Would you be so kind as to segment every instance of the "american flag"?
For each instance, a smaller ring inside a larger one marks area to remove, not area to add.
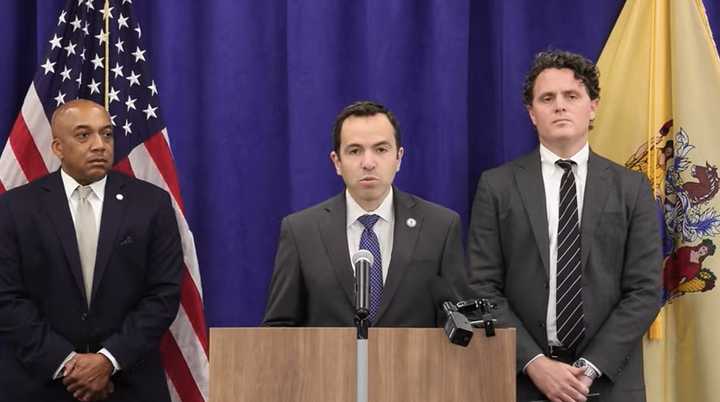
[[[48,42],[47,51],[25,97],[22,107],[0,157],[0,193],[48,174],[59,168],[60,162],[51,152],[50,116],[59,105],[76,98],[87,98],[104,105],[106,92],[115,135],[115,169],[152,183],[168,191],[172,198],[178,221],[184,255],[180,310],[168,333],[163,337],[161,349],[171,395],[174,401],[193,402],[207,401],[209,369],[207,333],[203,309],[201,281],[193,238],[187,223],[167,131],[159,105],[158,89],[150,73],[149,56],[142,44],[142,31],[132,15],[132,0],[109,0],[107,9],[104,0],[69,0],[57,19],[57,26]],[[106,17],[110,26],[106,30]],[[106,43],[110,51],[106,55]]]

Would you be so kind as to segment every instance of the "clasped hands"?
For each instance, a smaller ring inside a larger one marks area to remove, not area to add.
[[[89,402],[102,400],[107,398],[114,390],[114,385],[110,379],[113,369],[112,363],[103,355],[98,353],[78,353],[71,360],[67,362],[64,368],[64,375],[62,381],[68,391],[72,394],[74,398],[82,402]]]
[[[584,375],[585,369],[576,367],[542,356],[533,361],[526,369],[527,374],[538,389],[552,402],[585,402],[588,396],[590,387],[594,380]]]

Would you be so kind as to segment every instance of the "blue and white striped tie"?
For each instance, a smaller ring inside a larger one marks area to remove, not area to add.
[[[379,241],[373,229],[374,225],[379,219],[378,215],[373,214],[371,215],[362,215],[357,220],[364,225],[364,229],[361,236],[359,248],[367,250],[372,253],[374,260],[369,272],[370,292],[370,321],[373,326],[376,322],[376,317],[379,310],[382,299],[383,287],[382,262]]]

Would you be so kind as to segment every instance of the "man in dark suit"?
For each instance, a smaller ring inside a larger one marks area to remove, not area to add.
[[[517,328],[517,400],[585,401],[589,393],[599,393],[599,400],[623,402],[645,401],[641,338],[660,308],[660,277],[661,253],[656,210],[647,181],[644,177],[595,154],[588,147],[588,135],[599,99],[598,71],[591,62],[579,55],[560,51],[539,53],[526,79],[524,101],[540,140],[539,148],[525,156],[484,173],[480,179],[473,207],[469,238],[469,252],[471,285],[479,295],[498,301],[502,323]]]
[[[176,219],[167,193],[151,184],[109,171],[113,161],[113,135],[109,115],[101,106],[87,100],[73,100],[57,109],[51,123],[53,134],[52,151],[61,159],[61,169],[45,177],[7,192],[0,197],[0,401],[88,401],[104,399],[111,401],[170,401],[159,353],[159,340],[177,314],[182,254]]]
[[[392,113],[381,105],[371,102],[359,102],[346,107],[337,117],[333,131],[334,148],[330,156],[338,175],[343,177],[346,187],[344,192],[315,206],[288,216],[283,220],[264,324],[276,326],[352,326],[354,314],[354,271],[350,256],[360,248],[370,250],[375,257],[370,271],[370,320],[372,326],[434,327],[440,322],[437,303],[430,294],[435,282],[440,281],[450,285],[449,295],[461,295],[465,279],[460,219],[457,213],[398,190],[392,186],[395,174],[399,170],[404,150],[401,146],[398,125]]]

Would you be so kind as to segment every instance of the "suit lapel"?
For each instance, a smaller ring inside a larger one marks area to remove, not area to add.
[[[330,200],[325,208],[326,215],[323,220],[319,223],[319,227],[322,238],[330,263],[335,274],[348,299],[353,306],[355,302],[354,275],[350,259],[347,237],[347,220],[345,196],[344,192]]]
[[[539,150],[536,151],[516,161],[515,176],[518,191],[521,196],[524,206],[530,221],[531,226],[542,261],[546,275],[549,275],[549,247],[548,228],[545,193],[540,160]]]
[[[92,294],[95,295],[100,282],[108,264],[115,242],[118,230],[125,214],[125,207],[129,201],[127,195],[122,192],[127,181],[126,177],[110,172],[108,175],[104,196],[103,207],[99,234],[95,268],[93,278],[93,289]],[[122,197],[117,197],[118,194],[122,194]]]
[[[85,297],[85,292],[83,282],[82,272],[76,235],[68,201],[60,174],[59,169],[46,178],[40,185],[43,190],[43,203],[57,233],[68,263],[69,268],[81,294]]]
[[[586,267],[589,254],[592,243],[593,230],[596,226],[598,217],[604,208],[608,195],[607,189],[610,188],[608,184],[607,170],[609,166],[605,160],[599,157],[594,153],[590,151],[588,162],[588,166],[583,203],[583,209],[581,219],[581,238],[582,268]]]
[[[394,198],[394,206],[395,218],[394,216],[393,243],[390,264],[388,272],[387,279],[383,288],[383,294],[380,308],[376,318],[378,322],[391,303],[393,297],[399,287],[400,287],[404,277],[409,269],[410,264],[412,260],[412,255],[420,231],[424,227],[422,226],[424,216],[420,215],[414,208],[416,204],[414,200],[407,194],[400,191],[396,188],[393,188]],[[416,225],[411,228],[406,223],[409,218],[416,220]]]

